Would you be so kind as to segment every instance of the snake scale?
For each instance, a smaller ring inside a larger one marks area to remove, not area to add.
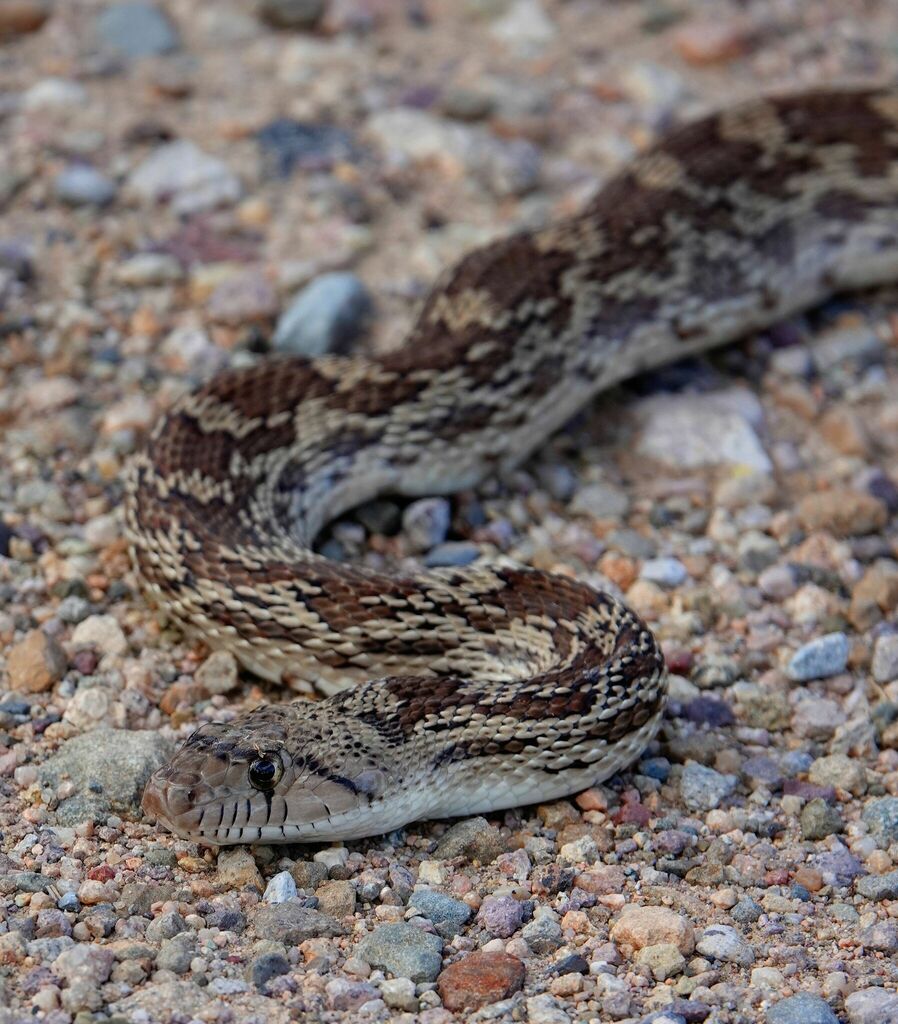
[[[825,90],[748,102],[679,128],[623,168],[577,216],[474,250],[436,284],[403,347],[388,356],[269,360],[223,373],[170,409],[126,477],[126,528],[134,564],[147,594],[181,626],[266,679],[319,688],[327,699],[260,706],[231,722],[200,727],[147,785],[143,807],[174,832],[207,844],[329,840],[383,833],[420,818],[466,815],[561,797],[605,779],[638,756],[658,729],[666,698],[664,661],[653,635],[630,609],[582,583],[526,568],[471,566],[395,576],[329,560],[310,549],[325,522],[377,494],[427,495],[464,489],[521,460],[601,390],[637,372],[719,345],[847,289],[898,279],[898,90]]]

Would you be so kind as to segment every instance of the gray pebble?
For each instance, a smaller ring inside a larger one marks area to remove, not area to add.
[[[403,530],[413,550],[418,551],[426,551],[443,542],[449,529],[451,513],[450,503],[444,498],[436,497],[422,499],[409,504],[402,515]]]
[[[780,556],[781,550],[779,543],[773,538],[757,530],[749,530],[739,538],[737,545],[737,552],[740,563],[744,568],[754,573],[759,573],[773,565]]]
[[[287,959],[283,954],[275,952],[268,952],[254,959],[250,966],[249,973],[252,983],[258,990],[263,991],[270,980],[275,977],[289,973],[290,965]]]
[[[880,876],[872,875],[857,879],[855,887],[858,894],[873,902],[877,902],[888,899],[890,900],[898,898],[898,871],[892,871]]]
[[[862,819],[870,832],[883,846],[888,846],[898,841],[898,797],[883,797],[868,802],[864,807],[862,814]]]
[[[688,577],[687,569],[678,559],[671,557],[660,557],[647,560],[643,565],[640,572],[640,578],[653,582],[663,587],[674,588],[685,582]]]
[[[867,365],[882,358],[883,343],[869,326],[833,328],[816,340],[811,353],[817,370],[822,373],[827,373],[842,363],[851,362]]]
[[[627,513],[630,504],[628,495],[619,487],[611,483],[594,483],[582,487],[577,493],[571,502],[570,509],[572,513],[586,515],[598,519],[619,519]]]
[[[190,968],[190,964],[196,952],[196,938],[192,932],[182,932],[162,942],[161,948],[156,958],[156,967],[161,970],[169,970],[176,974],[185,974]]]
[[[681,778],[681,792],[688,809],[705,811],[717,808],[738,786],[738,778],[733,775],[725,775],[695,762],[690,762],[684,767]]]
[[[793,570],[788,565],[771,565],[762,571],[758,579],[758,584],[764,596],[772,600],[779,601],[785,600],[796,592],[798,584]]]
[[[42,784],[56,787],[65,779],[70,779],[77,789],[74,796],[61,802],[57,810],[57,821],[61,826],[78,824],[90,818],[104,819],[114,812],[132,817],[138,814],[143,789],[151,773],[173,755],[174,745],[171,740],[156,732],[118,730],[102,727],[68,740],[59,751],[40,766],[38,772]]]
[[[147,926],[145,934],[147,939],[152,942],[161,942],[169,939],[187,930],[187,926],[182,916],[176,911],[170,911],[152,920]]]
[[[177,259],[170,255],[163,253],[145,252],[136,254],[119,264],[116,269],[116,279],[122,284],[135,288],[166,285],[180,281],[184,275],[183,269]]]
[[[844,671],[846,667],[850,646],[847,636],[840,632],[834,632],[810,641],[795,652],[787,667],[787,673],[790,679],[796,682],[804,682],[831,677]]]
[[[452,826],[439,840],[432,854],[433,859],[450,859],[461,856],[486,864],[491,862],[505,850],[505,844],[499,831],[488,823],[482,816],[463,820]]]
[[[739,923],[752,923],[758,920],[763,914],[763,908],[754,900],[746,896],[741,899],[730,911],[730,916]]]
[[[298,293],[278,320],[273,340],[273,347],[281,352],[312,357],[335,352],[345,352],[351,342],[360,332],[373,310],[372,300],[362,281],[351,272],[332,272],[317,277]]]
[[[865,947],[875,951],[893,954],[898,951],[898,926],[893,922],[888,921],[884,922],[878,922],[861,933],[860,940]]]
[[[874,649],[872,664],[872,673],[876,682],[884,684],[898,679],[898,635],[893,634],[880,636],[877,640]]]
[[[779,1001],[770,1007],[767,1012],[767,1024],[839,1024],[838,1018],[823,998],[807,993],[799,993],[795,995]]]
[[[539,907],[534,918],[523,928],[521,935],[533,952],[540,956],[555,952],[563,942],[563,932],[554,912],[545,907]]]
[[[563,1003],[556,997],[547,993],[529,997],[526,1002],[528,1024],[570,1024],[571,1018],[564,1008]]]
[[[872,987],[849,994],[845,999],[845,1009],[848,1016],[849,1024],[898,1024],[898,994],[876,987]]]
[[[165,54],[177,49],[179,45],[178,35],[165,13],[156,5],[138,0],[130,0],[111,5],[101,12],[96,23],[99,39],[107,48],[128,58],[135,58]]]
[[[169,200],[174,212],[185,216],[234,202],[240,197],[242,190],[240,180],[223,161],[204,152],[189,139],[180,139],[156,147],[131,173],[127,182],[127,192],[136,199],[147,204]]]
[[[464,902],[432,890],[421,889],[412,893],[408,904],[433,923],[439,934],[448,939],[459,933],[470,918],[473,910]]]
[[[61,911],[78,913],[81,909],[81,904],[76,893],[70,892],[62,895],[56,904]]]
[[[381,925],[362,940],[357,947],[355,955],[377,969],[388,971],[396,976],[408,978],[417,983],[435,981],[441,969],[442,938],[407,923]]]
[[[76,625],[88,617],[92,611],[92,606],[87,600],[76,595],[71,595],[62,600],[57,608],[56,613],[60,620],[68,624]]]
[[[61,201],[73,206],[103,206],[111,202],[115,195],[116,189],[114,183],[99,171],[87,165],[73,164],[62,171],[55,179],[54,188],[57,196]]]
[[[802,838],[814,841],[823,839],[830,835],[842,832],[844,825],[839,811],[821,798],[815,798],[807,803],[802,809],[800,816],[800,823]]]
[[[755,954],[750,944],[746,942],[737,930],[731,926],[720,924],[715,924],[706,928],[696,946],[696,950],[702,955],[713,959],[735,963],[744,967],[750,966],[755,961]]]
[[[265,905],[256,912],[253,926],[258,936],[292,945],[297,945],[311,938],[332,937],[344,934],[345,930],[336,920],[311,908],[300,906],[297,902],[289,902]]]
[[[625,528],[612,531],[606,539],[609,546],[618,550],[629,557],[644,559],[651,559],[656,555],[657,547],[654,541],[635,530]]]

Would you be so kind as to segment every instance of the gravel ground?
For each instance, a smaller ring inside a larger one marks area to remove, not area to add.
[[[746,0],[735,5],[668,0],[286,0],[99,4],[93,0],[10,0],[0,5],[0,334],[0,1022],[317,1021],[741,1022],[882,1024],[898,1017],[898,290],[842,300],[712,357],[675,366],[608,394],[517,473],[450,500],[376,501],[334,525],[319,543],[329,555],[381,564],[454,564],[501,555],[584,578],[625,596],[656,628],[671,668],[672,707],[658,739],[634,768],[571,800],[458,823],[426,823],[348,846],[234,849],[217,855],[143,823],[137,805],[145,777],[196,726],[278,695],[170,629],[142,602],[128,567],[117,512],[122,464],[172,398],[222,366],[244,364],[269,351],[383,350],[400,342],[418,301],[442,266],[482,240],[574,210],[617,165],[678,119],[765,89],[897,75],[898,6],[885,0]]]

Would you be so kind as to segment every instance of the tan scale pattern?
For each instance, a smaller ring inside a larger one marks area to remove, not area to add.
[[[403,349],[381,359],[275,360],[221,375],[174,407],[127,472],[126,521],[133,560],[149,596],[183,626],[266,678],[331,694],[325,701],[264,706],[226,726],[206,726],[150,781],[144,806],[176,832],[210,843],[344,838],[383,832],[421,817],[481,812],[561,796],[602,780],[640,754],[658,727],[665,700],[664,665],[654,637],[630,610],[581,583],[531,570],[480,566],[395,577],[328,561],[309,548],[321,526],[347,509],[384,491],[414,495],[454,492],[522,459],[599,391],[641,370],[719,345],[842,290],[898,278],[898,93],[830,90],[755,101],[682,127],[622,170],[579,215],[537,232],[518,234],[473,252],[437,283]],[[251,777],[260,758],[276,766],[276,782],[260,790]]]

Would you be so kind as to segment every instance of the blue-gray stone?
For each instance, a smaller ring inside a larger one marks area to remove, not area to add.
[[[280,118],[269,123],[259,130],[256,136],[260,149],[263,172],[266,177],[285,178],[297,168],[318,171],[329,168],[339,161],[350,162],[357,160],[360,152],[351,135],[343,129],[329,124],[306,123],[287,118]]]
[[[317,277],[298,293],[278,321],[273,341],[274,347],[280,351],[310,357],[346,350],[353,339],[361,330],[373,310],[372,300],[364,285],[356,275],[348,272],[332,272]]]
[[[825,635],[809,642],[796,651],[787,667],[787,674],[792,681],[803,682],[826,678],[839,674],[845,670],[850,648],[849,640],[844,633],[837,632]]]
[[[807,993],[800,993],[779,1001],[770,1007],[767,1012],[767,1024],[839,1024],[839,1020],[825,1000],[818,996]]]
[[[470,918],[472,910],[466,903],[436,891],[423,889],[412,893],[408,904],[433,923],[440,935],[446,938],[452,938],[460,931]]]
[[[685,582],[688,577],[687,569],[678,559],[671,557],[659,557],[646,560],[640,572],[640,578],[668,588],[674,588]]]
[[[113,182],[93,167],[86,165],[73,164],[62,171],[55,180],[54,186],[57,198],[71,206],[102,206],[111,202],[115,195],[116,189]]]
[[[870,832],[875,838],[887,846],[894,842],[898,841],[898,797],[884,797],[867,802],[862,813],[862,819]]]
[[[478,545],[465,541],[447,541],[432,548],[423,559],[426,567],[453,566],[462,566],[467,565],[476,560],[481,553]]]
[[[410,504],[403,513],[402,518],[403,531],[414,550],[425,551],[430,549],[444,541],[450,525],[451,509],[449,502],[443,497],[432,497],[418,500]]]
[[[783,755],[781,762],[781,766],[785,775],[791,778],[804,772],[808,771],[814,759],[811,754],[806,751],[790,751]]]
[[[129,0],[108,6],[97,18],[97,31],[100,42],[109,49],[127,58],[137,58],[164,54],[178,49],[180,44],[178,35],[165,13],[155,5],[141,0]]]
[[[408,978],[417,983],[432,982],[436,980],[441,968],[443,939],[405,922],[380,926],[360,942],[356,950],[356,955],[375,969],[388,971],[398,977]]]
[[[80,901],[75,892],[70,892],[62,895],[57,902],[58,909],[65,911],[69,911],[77,913],[80,911],[81,907]]]
[[[752,923],[760,919],[763,913],[763,908],[755,901],[749,897],[744,897],[730,910],[730,917],[738,923]]]

